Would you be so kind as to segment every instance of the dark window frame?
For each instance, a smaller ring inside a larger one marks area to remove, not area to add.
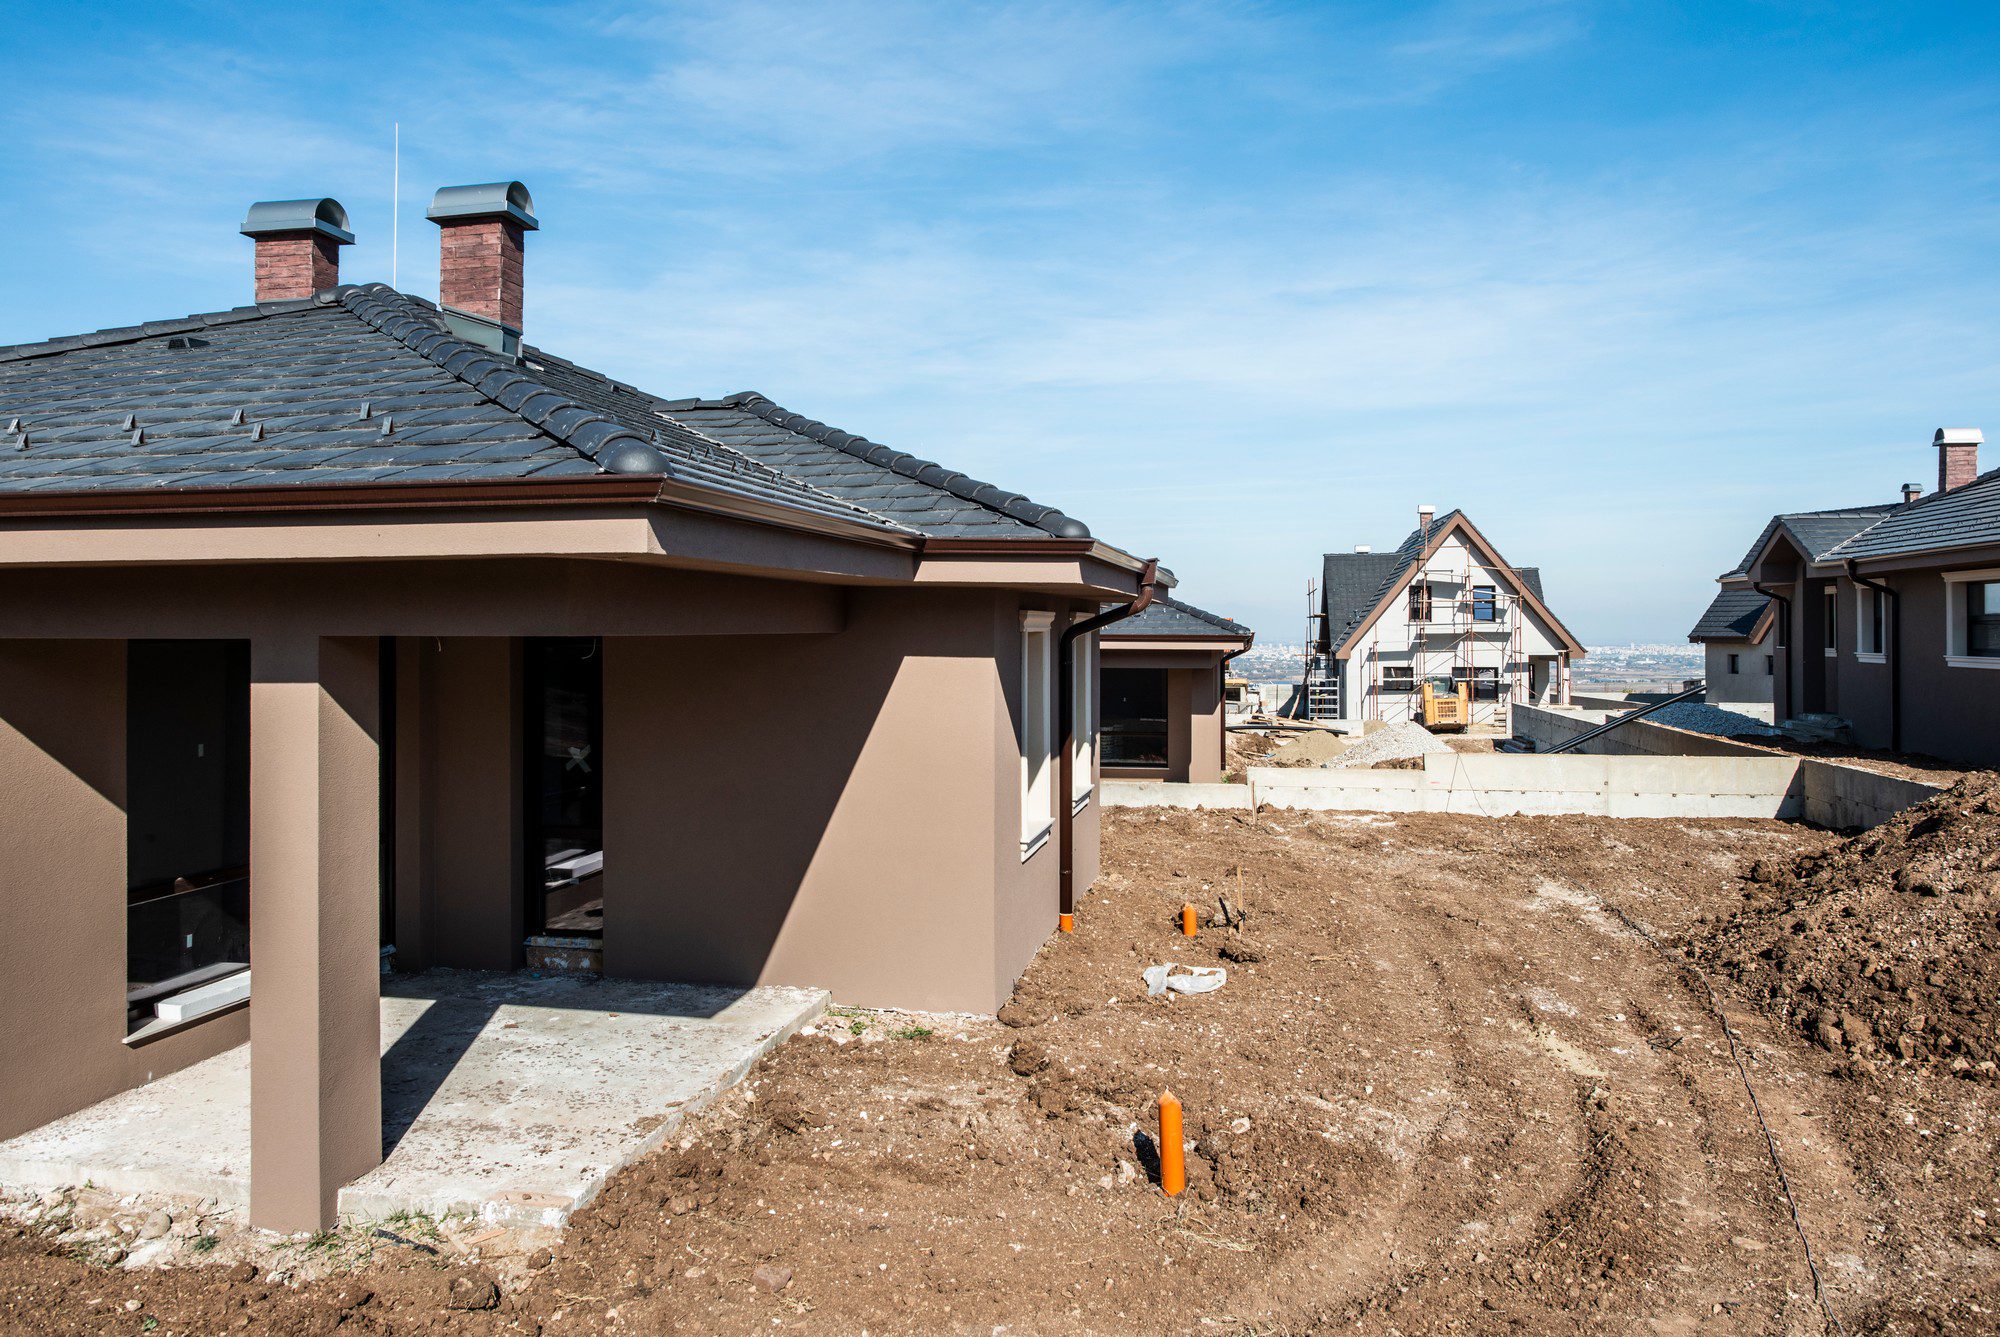
[[[1465,666],[1454,666],[1452,672],[1452,683],[1454,690],[1461,682],[1469,682],[1471,689],[1471,699],[1475,701],[1497,701],[1499,697],[1500,673],[1496,666],[1474,666],[1468,671]]]
[[[1498,622],[1498,591],[1495,585],[1476,585],[1472,587],[1471,604],[1472,620],[1476,622]]]
[[[1964,655],[1976,658],[2000,658],[2000,580],[1965,581],[1964,608]]]
[[[1727,658],[1727,674],[1732,675],[1738,675],[1740,671],[1740,657],[1738,653],[1728,653]]]
[[[1099,671],[1098,714],[1099,765],[1104,768],[1165,769],[1171,765],[1171,698],[1170,669],[1149,667],[1104,667]]]
[[[1378,688],[1382,694],[1406,695],[1414,693],[1417,689],[1413,665],[1394,664],[1382,666],[1382,680]]]

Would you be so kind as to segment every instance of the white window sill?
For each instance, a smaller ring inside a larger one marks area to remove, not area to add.
[[[246,969],[161,999],[155,1005],[156,1018],[124,1037],[124,1044],[133,1045],[184,1027],[211,1015],[247,1004],[250,997],[252,971]]]
[[[1021,841],[1021,858],[1024,863],[1045,846],[1049,841],[1055,824],[1051,822],[1037,833]]]
[[[2000,669],[2000,657],[1969,656],[1946,654],[1945,659],[1948,666],[1958,668]]]
[[[1837,657],[1838,650],[1832,647],[1828,647],[1823,650],[1824,656],[1830,658]]]
[[[1094,788],[1084,791],[1074,798],[1072,806],[1072,816],[1079,814],[1089,805],[1094,793]]]
[[[1855,658],[1857,662],[1871,664],[1884,664],[1888,661],[1885,653],[1856,651]]]

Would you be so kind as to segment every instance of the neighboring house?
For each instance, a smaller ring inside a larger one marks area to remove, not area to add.
[[[337,1189],[381,1160],[379,964],[516,970],[545,934],[592,937],[607,976],[826,986],[847,1003],[992,1012],[1097,868],[1098,824],[1087,726],[1076,735],[1072,792],[1057,793],[1067,630],[1148,588],[1153,570],[1054,508],[783,409],[759,395],[661,399],[522,343],[522,241],[537,226],[526,190],[508,183],[438,192],[443,309],[380,285],[337,286],[347,218],[334,200],[255,205],[256,305],[0,350],[0,550],[9,592],[0,620],[0,849],[16,949],[0,979],[0,1139],[253,1038],[251,1220],[285,1231],[330,1225]],[[1073,670],[1088,691],[1088,634]]]
[[[1774,605],[1767,597],[1745,587],[1724,585],[1689,634],[1689,640],[1704,647],[1706,701],[1724,705],[1770,707],[1775,679],[1775,652],[1770,642]]]
[[[1432,507],[1421,507],[1418,527],[1392,552],[1377,553],[1366,547],[1326,555],[1309,632],[1309,661],[1304,704],[1309,718],[1351,722],[1420,719],[1420,684],[1469,685],[1475,724],[1510,729],[1512,705],[1568,703],[1572,662],[1586,651],[1546,606],[1537,568],[1512,566],[1459,510],[1436,516]]]
[[[1142,611],[1099,632],[1098,719],[1104,777],[1205,783],[1220,782],[1225,768],[1224,672],[1227,661],[1249,649],[1255,637],[1248,627],[1161,595]]]
[[[1774,600],[1775,714],[1780,721],[1815,714],[1844,718],[1859,745],[1922,753],[1976,765],[2000,764],[2000,575],[2000,471],[1979,474],[1977,458],[1983,435],[1975,429],[1938,429],[1932,443],[1938,454],[1938,490],[1928,496],[1905,484],[1901,503],[1772,518],[1739,568],[1722,580]]]

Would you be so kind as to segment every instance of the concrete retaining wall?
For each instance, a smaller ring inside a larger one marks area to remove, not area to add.
[[[1883,775],[1854,767],[1807,758],[1800,761],[1800,785],[1803,797],[1802,818],[1815,825],[1834,829],[1871,828],[1941,791],[1941,786]]]
[[[1249,772],[1254,801],[1281,808],[1436,812],[1478,816],[1582,814],[1621,817],[1793,817],[1802,811],[1803,796],[1795,789],[1798,759],[1782,757],[1748,758],[1430,754],[1421,770],[1254,769]]]
[[[1254,806],[1251,787],[1246,784],[1197,784],[1105,780],[1100,782],[1101,802],[1105,808],[1136,808],[1151,807],[1201,809],[1248,809]]]
[[[1799,801],[1798,817],[1815,825],[1836,829],[1872,827],[1939,792],[1942,786],[1888,776],[1858,767],[1814,758],[1801,758],[1777,750],[1672,727],[1641,718],[1571,752],[1543,760],[1559,761],[1582,755],[1773,758],[1795,762],[1798,771],[1793,786]],[[1517,706],[1514,716],[1515,733],[1544,748],[1581,734],[1603,722],[1602,713]]]
[[[1494,817],[1524,814],[1667,818],[1741,817],[1799,819],[1831,828],[1870,827],[1937,792],[1937,787],[1778,752],[1749,756],[1652,756],[1597,754],[1431,754],[1421,770],[1250,768],[1246,785],[1205,785],[1105,782],[1104,806],[1227,809],[1273,808],[1381,812],[1432,812]]]
[[[1778,755],[1769,749],[1640,719],[1583,746],[1590,755],[1633,755],[1683,757],[1706,756],[1766,756]],[[1513,731],[1516,736],[1533,742],[1540,751],[1603,725],[1613,712],[1517,706],[1513,714]]]

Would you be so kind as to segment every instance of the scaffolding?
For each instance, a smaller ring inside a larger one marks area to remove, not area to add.
[[[1335,720],[1341,718],[1338,663],[1332,656],[1318,580],[1308,579],[1306,593],[1308,605],[1304,672],[1302,677],[1303,717],[1312,720]],[[1328,642],[1322,650],[1323,639]]]
[[[1498,569],[1476,564],[1469,549],[1454,550],[1464,561],[1441,568],[1433,563],[1418,571],[1405,591],[1407,644],[1384,646],[1379,636],[1371,647],[1367,715],[1383,719],[1385,701],[1399,696],[1406,703],[1402,713],[1415,719],[1417,712],[1407,704],[1417,700],[1424,682],[1435,682],[1449,690],[1464,682],[1471,694],[1471,723],[1511,728],[1511,710],[1525,690],[1521,677],[1527,669],[1520,602]],[[1385,650],[1398,656],[1393,666],[1408,668],[1408,678],[1388,691]],[[1492,670],[1490,696],[1481,696],[1482,669]],[[1488,579],[1475,584],[1478,574]]]

